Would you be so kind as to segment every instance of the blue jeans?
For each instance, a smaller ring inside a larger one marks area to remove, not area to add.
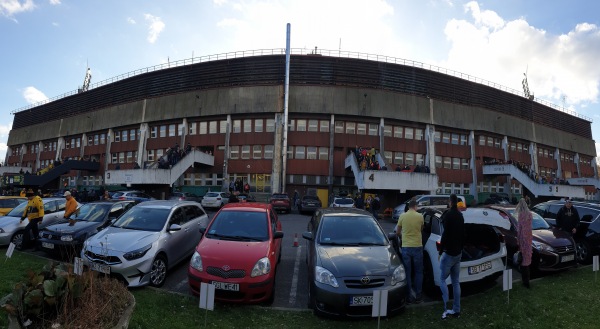
[[[411,289],[414,290],[416,298],[420,299],[422,294],[423,272],[423,247],[402,247],[402,258],[405,269],[407,280],[407,286],[408,300],[412,300],[411,293]],[[414,268],[414,285],[413,287],[412,272]]]
[[[444,310],[446,310],[446,306],[449,299],[449,293],[448,288],[446,284],[446,280],[450,275],[453,289],[453,306],[452,310],[456,313],[460,313],[460,295],[461,293],[459,277],[460,273],[460,263],[462,254],[455,256],[448,255],[444,252],[441,256],[440,263],[440,268],[441,272],[440,279],[440,287],[442,294],[443,304]]]

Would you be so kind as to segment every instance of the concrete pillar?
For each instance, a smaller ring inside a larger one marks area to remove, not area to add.
[[[531,168],[534,172],[538,173],[539,171],[537,157],[537,146],[535,142],[531,142],[530,145],[529,150],[531,158],[531,164],[532,162]]]
[[[331,113],[330,120],[330,130],[329,153],[329,159],[328,178],[327,182],[328,186],[328,196],[333,192],[333,183],[334,179],[333,175],[334,161],[334,156],[335,124],[335,115]]]
[[[436,169],[435,159],[436,155],[435,146],[435,126],[431,124],[427,124],[425,130],[425,138],[426,142],[427,150],[425,161],[425,165],[429,166],[431,174],[436,174]]]
[[[581,176],[580,165],[580,160],[579,153],[576,153],[574,157],[575,165],[576,163],[577,173],[578,177],[583,177]]]
[[[282,185],[281,181],[283,152],[288,152],[282,149],[283,129],[283,125],[288,123],[283,122],[283,113],[275,113],[275,127],[273,144],[274,146],[274,152],[272,165],[271,186],[272,193],[279,193]]]
[[[56,160],[61,160],[62,162],[62,150],[63,150],[65,145],[65,141],[64,137],[59,137],[57,141],[57,147],[56,154],[55,156]]]
[[[145,168],[144,164],[147,160],[147,156],[146,145],[149,133],[149,127],[148,123],[141,123],[139,128],[140,130],[140,134],[138,142],[138,152],[136,161],[140,166],[141,168]]]
[[[223,191],[227,191],[228,190],[229,182],[230,184],[228,177],[228,166],[230,151],[230,135],[232,130],[232,126],[231,115],[227,115],[226,134],[225,143],[224,147],[225,147],[224,155],[223,174],[222,186],[221,190]]]
[[[379,129],[379,145],[380,153],[383,159],[385,160],[385,145],[384,140],[385,140],[383,132],[384,132],[384,126],[385,122],[384,118],[380,118]],[[390,167],[390,165],[388,162],[387,166]]]
[[[112,140],[114,137],[114,132],[112,128],[108,130],[108,131],[106,139],[106,146],[105,155],[106,153],[105,162],[105,171],[108,170],[108,165],[113,162],[112,161],[111,146]],[[105,180],[106,182],[106,177]]]
[[[560,158],[560,152],[559,148],[556,148],[554,154],[554,159],[556,160],[557,164],[557,172],[556,176],[557,178],[561,178],[563,177],[562,170],[562,164]]]
[[[502,144],[501,146],[504,152],[504,158],[505,164],[509,159],[509,145],[507,136],[504,136],[502,140]],[[507,181],[504,185],[504,190],[506,194],[507,192],[512,199],[512,176],[508,175]]]
[[[36,158],[36,169],[40,169],[40,154],[43,149],[43,144],[40,140],[38,143]]]
[[[85,146],[89,145],[88,144],[87,135],[87,133],[83,133],[81,138],[82,138],[81,144],[80,147],[80,153],[79,157],[82,158],[83,158],[84,154]]]
[[[597,162],[596,157],[593,157],[591,162],[594,172],[594,178],[598,179],[598,173]]]
[[[469,136],[469,144],[471,147],[471,157],[470,162],[472,173],[472,183],[470,186],[470,194],[474,196],[476,201],[479,202],[478,198],[477,189],[478,182],[477,179],[477,173],[475,160],[476,156],[476,151],[475,153],[476,147],[475,135],[474,131],[470,131]]]

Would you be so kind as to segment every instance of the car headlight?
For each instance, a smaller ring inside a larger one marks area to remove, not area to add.
[[[201,258],[200,254],[196,251],[195,251],[190,261],[190,266],[195,269],[199,271],[203,271],[202,259]]]
[[[400,265],[400,266],[396,268],[393,272],[391,280],[391,284],[392,286],[397,284],[405,282],[406,278],[406,274],[405,271],[404,266]]]
[[[266,257],[264,257],[257,261],[257,262],[254,266],[251,273],[251,277],[254,277],[267,274],[270,273],[271,267],[270,260]]]
[[[123,258],[130,261],[136,259],[143,257],[151,248],[152,246],[152,244],[150,244],[142,248],[128,252],[123,255]]]
[[[73,241],[73,236],[71,235],[65,235],[61,236],[61,241],[64,241],[69,242]]]
[[[550,246],[544,243],[536,241],[532,241],[532,243],[533,247],[539,251],[554,252],[554,249]]]
[[[336,288],[340,286],[339,285],[336,279],[330,271],[326,269],[319,266],[315,266],[315,280],[318,282],[329,285]]]

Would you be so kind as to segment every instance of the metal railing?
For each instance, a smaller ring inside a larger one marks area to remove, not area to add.
[[[490,87],[519,96],[525,97],[524,92],[464,73],[416,61],[381,55],[348,51],[319,49],[291,48],[291,55],[311,55],[358,59],[403,65],[427,70],[451,76]],[[135,76],[155,71],[207,62],[230,59],[249,57],[273,55],[285,55],[285,48],[277,48],[273,49],[263,49],[231,52],[184,59],[160,64],[128,72],[90,85],[89,89],[97,88],[106,85]],[[539,103],[570,115],[592,122],[592,119],[577,112],[542,99],[535,98],[535,102]],[[46,100],[25,106],[12,111],[11,114],[27,110],[57,100],[80,93],[79,89],[68,92],[51,98]]]

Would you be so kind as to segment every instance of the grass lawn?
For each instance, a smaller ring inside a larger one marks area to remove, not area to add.
[[[514,283],[514,288],[510,293],[510,303],[507,302],[507,295],[499,286],[480,294],[462,298],[462,316],[458,319],[441,320],[442,307],[440,302],[434,302],[427,305],[410,306],[401,314],[391,318],[381,320],[381,328],[429,328],[442,326],[449,328],[600,328],[597,312],[600,293],[600,284],[590,266],[586,266],[534,280],[530,290],[525,289],[518,283]],[[217,303],[214,311],[207,312],[198,308],[198,299],[174,294],[150,288],[133,289],[136,300],[136,307],[129,328],[203,328],[206,320],[206,328],[353,328],[377,328],[377,319],[370,319],[354,321],[324,319],[316,317],[309,311],[275,310],[258,306],[229,305]],[[31,255],[15,252],[12,259],[0,265],[0,295],[4,296],[28,269],[40,269],[47,261]],[[1,316],[0,321],[0,328],[6,327],[6,316]]]

